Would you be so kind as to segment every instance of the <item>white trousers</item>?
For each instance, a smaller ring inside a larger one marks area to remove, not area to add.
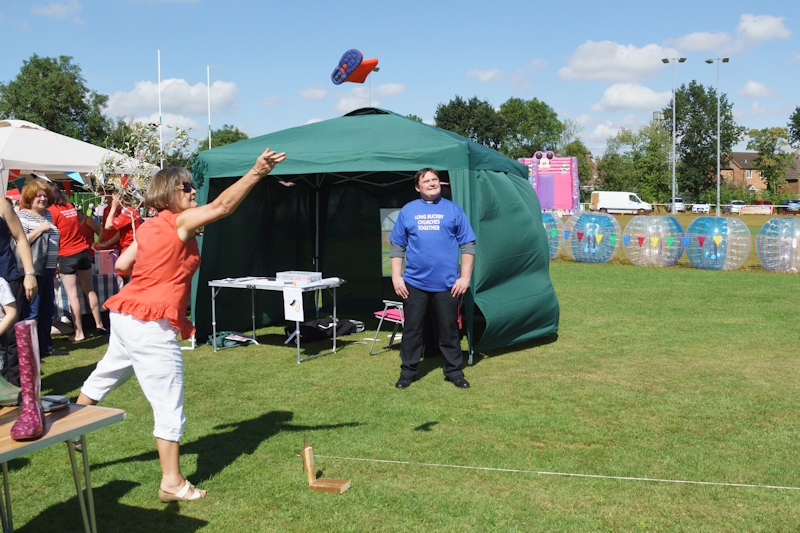
[[[179,442],[185,426],[185,417],[183,411],[184,398],[182,353],[175,331],[167,319],[145,322],[131,316],[110,311],[111,333],[107,352],[82,387],[81,392],[86,396],[99,402],[110,392],[128,380],[135,374],[143,391],[153,410],[154,422],[153,436],[165,440]]]

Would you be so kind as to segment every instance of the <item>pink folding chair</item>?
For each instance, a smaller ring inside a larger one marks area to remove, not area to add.
[[[392,348],[396,334],[400,326],[404,326],[404,314],[402,302],[387,300],[383,300],[384,306],[384,310],[375,312],[374,316],[379,319],[378,327],[370,349],[370,355],[375,355]],[[380,332],[382,326],[384,322],[389,322],[394,324],[394,328],[390,338],[389,345],[385,348],[376,352],[374,351],[374,347]]]

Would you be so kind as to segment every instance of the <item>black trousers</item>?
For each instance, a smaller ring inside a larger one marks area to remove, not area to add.
[[[0,336],[0,357],[3,361],[2,376],[10,383],[16,386],[20,386],[19,377],[19,365],[16,338],[13,324],[8,330]],[[10,288],[16,299],[17,313],[17,321],[24,319],[24,308],[26,300],[23,282],[23,278],[19,278],[18,280],[8,281]]]
[[[435,326],[438,330],[439,348],[445,359],[443,371],[446,378],[453,380],[464,376],[461,367],[463,359],[457,322],[460,299],[452,296],[449,291],[441,292],[429,292],[407,285],[409,295],[403,302],[405,317],[400,353],[401,357],[401,377],[412,379],[417,375],[419,363],[423,356],[425,343],[424,334],[424,327],[429,310],[432,306],[435,316]]]

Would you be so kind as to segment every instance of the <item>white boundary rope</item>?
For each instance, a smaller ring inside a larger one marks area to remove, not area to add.
[[[554,472],[501,468],[429,463],[365,458],[353,458],[315,454],[316,457],[349,461],[355,461],[402,465],[448,468],[513,473],[523,473],[539,475],[602,479],[626,481],[634,481],[681,484],[766,489],[800,491],[800,487],[731,483],[702,481],[666,479],[589,474]]]

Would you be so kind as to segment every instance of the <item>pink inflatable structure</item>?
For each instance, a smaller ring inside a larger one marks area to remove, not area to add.
[[[578,172],[578,163],[576,157],[556,157],[553,152],[536,152],[534,157],[517,159],[529,168],[529,181],[536,192],[543,211],[559,211],[563,214],[573,214],[579,210],[580,187]]]

